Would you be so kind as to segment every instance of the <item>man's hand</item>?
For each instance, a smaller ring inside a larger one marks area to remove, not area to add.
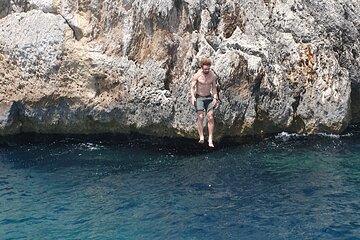
[[[219,100],[216,98],[214,98],[212,102],[212,104],[215,110],[216,109],[217,109],[219,104]]]

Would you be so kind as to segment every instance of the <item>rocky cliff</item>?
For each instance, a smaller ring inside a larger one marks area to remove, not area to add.
[[[198,68],[198,60],[205,55],[213,60],[213,68],[218,75],[222,86],[220,94],[222,103],[216,111],[216,137],[255,135],[284,131],[306,133],[328,132],[339,133],[349,126],[360,122],[360,2],[356,0],[280,0],[121,0],[1,0],[0,8],[0,135],[28,132],[51,133],[101,133],[105,132],[122,133],[135,132],[163,136],[196,136],[196,115],[189,101],[189,79]]]

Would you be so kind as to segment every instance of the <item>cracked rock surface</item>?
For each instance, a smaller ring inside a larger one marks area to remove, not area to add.
[[[158,0],[154,1],[134,0],[119,1],[113,0],[5,0],[0,2],[0,135],[28,132],[49,133],[122,133],[135,132],[159,136],[175,136],[196,137],[196,113],[190,105],[189,79],[198,70],[198,62],[201,57],[210,57],[222,87],[220,92],[221,104],[216,111],[216,137],[258,135],[283,131],[303,133],[340,133],[350,125],[360,123],[360,2],[356,0],[321,0],[317,1],[293,0],[282,1],[272,0]]]

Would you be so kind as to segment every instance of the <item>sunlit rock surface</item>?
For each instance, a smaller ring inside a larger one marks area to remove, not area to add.
[[[198,70],[198,62],[201,57],[210,57],[221,84],[221,105],[216,111],[216,137],[255,135],[285,131],[304,133],[316,133],[320,132],[339,133],[351,124],[357,124],[360,120],[360,2],[355,0],[339,1],[332,0],[306,1],[247,0],[243,1],[225,0],[159,0],[155,1],[133,0],[26,0],[11,1],[0,1],[0,134],[5,135],[26,132],[53,133],[123,133],[134,132],[162,136],[196,137],[196,113],[190,105],[189,78]]]

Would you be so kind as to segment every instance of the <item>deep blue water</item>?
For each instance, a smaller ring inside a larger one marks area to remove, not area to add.
[[[219,147],[213,151],[199,148],[194,140],[195,152],[189,144],[170,147],[158,144],[130,142],[106,143],[99,141],[76,141],[69,139],[46,142],[14,144],[0,147],[0,239],[281,239],[360,239],[360,136],[316,137],[280,135],[260,142]]]

